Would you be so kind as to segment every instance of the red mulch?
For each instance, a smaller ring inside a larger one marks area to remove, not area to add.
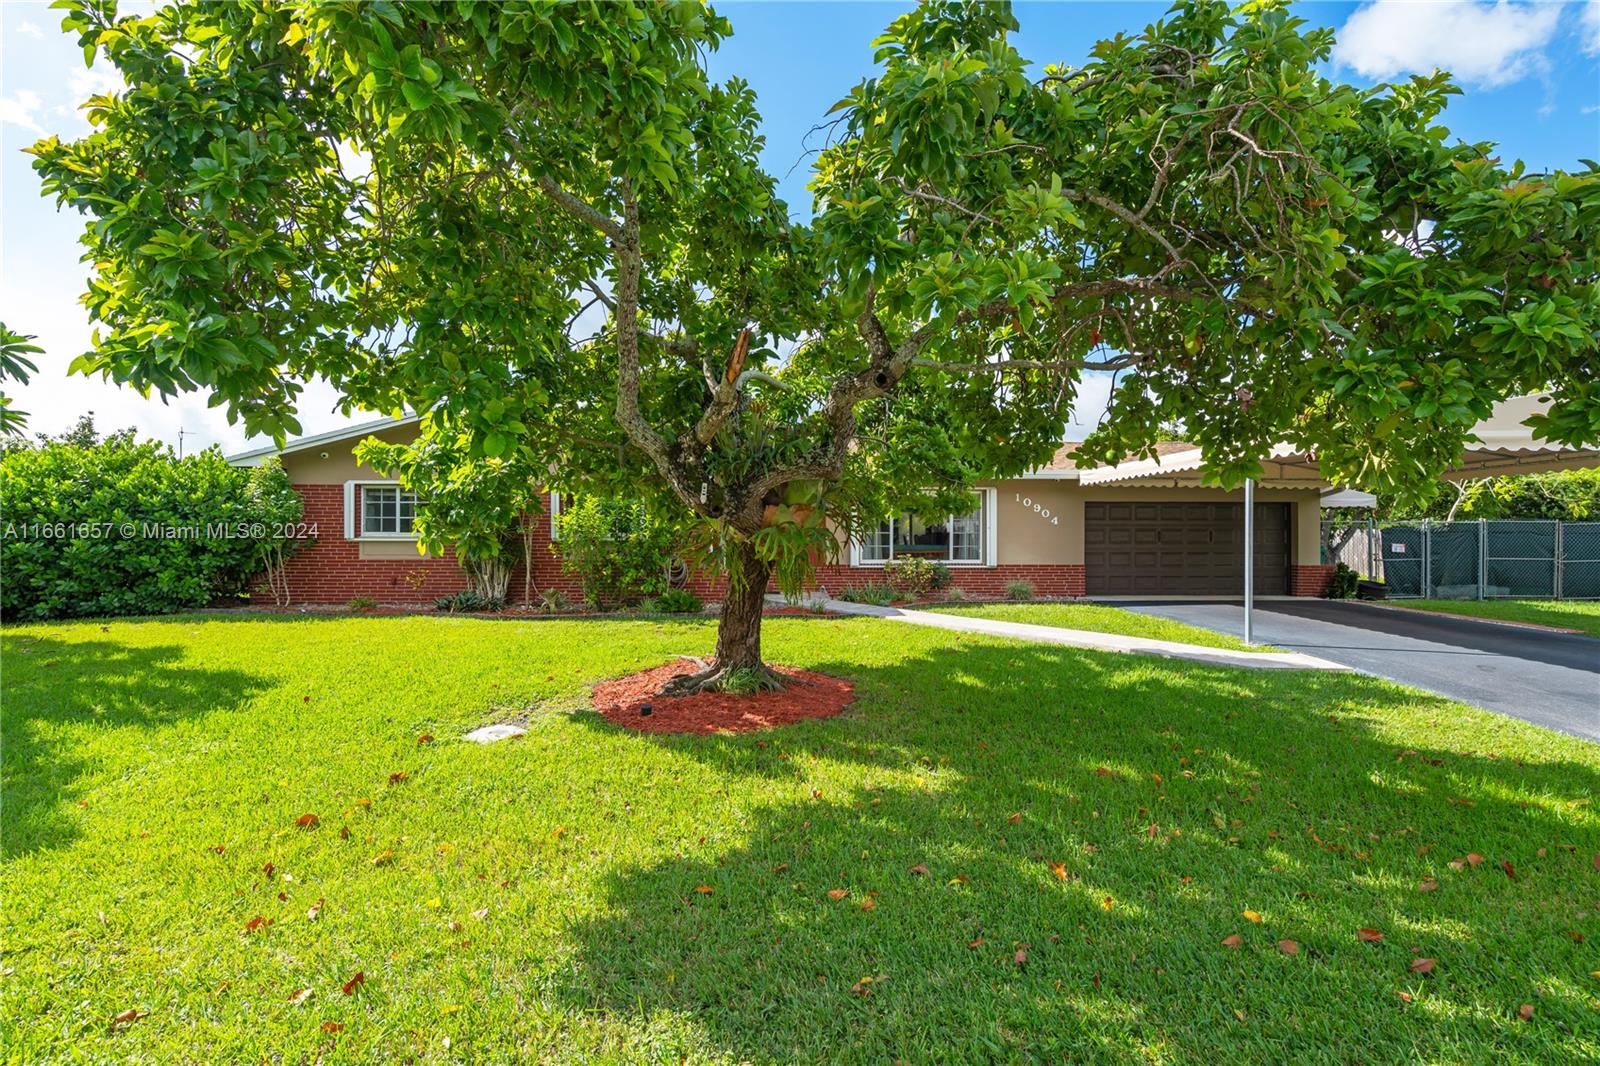
[[[787,605],[779,607],[768,607],[764,609],[763,614],[768,617],[784,617],[797,616],[820,617],[843,617],[834,611],[816,611],[800,606]]]
[[[700,669],[692,660],[677,660],[663,666],[603,682],[593,688],[593,707],[613,723],[645,733],[726,734],[768,729],[808,719],[834,717],[853,701],[853,685],[840,679],[815,672],[780,666],[772,668],[789,679],[783,689],[742,696],[715,692],[682,697],[659,697],[658,692],[673,678]],[[652,705],[652,715],[642,717],[638,710],[644,702]]]

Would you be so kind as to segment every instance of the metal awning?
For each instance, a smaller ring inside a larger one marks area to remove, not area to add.
[[[1080,470],[1079,484],[1160,487],[1200,486],[1203,454],[1199,447],[1184,451],[1111,466]],[[1263,461],[1263,475],[1257,482],[1261,487],[1323,489],[1331,487],[1312,457],[1290,445],[1276,446]]]
[[[1573,448],[1536,437],[1532,429],[1524,424],[1525,420],[1548,407],[1549,398],[1533,395],[1512,398],[1495,404],[1490,417],[1474,426],[1473,433],[1477,441],[1468,443],[1458,464],[1440,475],[1445,479],[1455,481],[1477,478],[1568,470],[1600,466],[1600,449]]]

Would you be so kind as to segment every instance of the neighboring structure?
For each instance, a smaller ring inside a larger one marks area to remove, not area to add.
[[[1159,444],[1159,458],[1080,472],[1072,457],[1076,444],[1064,445],[1047,465],[1018,479],[983,483],[975,491],[972,511],[934,522],[903,515],[841,551],[840,562],[819,567],[816,581],[832,592],[879,579],[885,562],[914,555],[949,565],[954,585],[977,597],[1001,597],[1011,581],[1028,580],[1041,597],[1114,596],[1237,596],[1242,582],[1242,495],[1199,484],[1199,450],[1185,443]],[[386,419],[234,456],[232,462],[249,466],[276,455],[305,501],[305,521],[317,525],[318,538],[287,563],[288,586],[295,603],[336,604],[366,596],[383,603],[424,603],[465,588],[465,577],[451,555],[420,556],[411,526],[417,501],[396,483],[357,463],[352,448],[370,435],[395,443],[415,438],[418,418]],[[1269,462],[1257,489],[1255,584],[1260,595],[1318,595],[1333,569],[1320,563],[1320,499],[1329,486],[1312,465],[1283,460]],[[520,564],[509,585],[516,600],[526,587],[578,595],[577,583],[552,551],[560,499],[545,494],[545,515],[534,522],[528,544],[532,573]],[[693,576],[688,583],[703,596],[717,598],[717,588]]]

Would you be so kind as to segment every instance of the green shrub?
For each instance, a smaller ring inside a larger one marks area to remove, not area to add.
[[[568,599],[565,593],[559,589],[548,589],[539,594],[539,610],[552,613],[564,610],[568,605]]]
[[[885,606],[892,604],[904,597],[889,583],[870,582],[859,586],[848,586],[840,593],[839,598],[846,601]]]
[[[642,505],[584,496],[564,506],[559,518],[559,542],[551,548],[560,555],[565,569],[579,578],[586,600],[599,607],[609,607],[659,595],[666,588],[666,572],[677,543],[676,531],[671,525],[652,516]]]
[[[475,612],[497,613],[504,610],[506,605],[505,597],[488,596],[469,588],[462,590],[452,595],[435,599],[435,609],[452,613]]]
[[[957,603],[965,601],[967,598],[965,591],[959,587],[950,587],[945,592],[945,597],[946,602]]]
[[[761,673],[753,668],[742,667],[731,671],[721,680],[721,691],[733,695],[752,695],[769,687]]]
[[[276,460],[251,469],[231,466],[215,448],[179,459],[160,442],[136,443],[130,430],[101,440],[43,441],[38,447],[8,447],[0,458],[0,615],[9,620],[162,613],[202,607],[244,595],[253,576],[281,562],[312,531],[298,527],[303,504]]]
[[[884,565],[885,576],[894,587],[912,597],[921,597],[932,591],[942,589],[949,585],[951,578],[949,567],[944,564],[917,557],[909,557],[890,561]]]
[[[1356,595],[1361,576],[1345,563],[1339,562],[1329,583],[1323,594],[1324,598],[1335,599],[1349,599]]]
[[[372,596],[357,596],[348,601],[347,605],[348,609],[358,611],[370,610],[377,607],[377,601]]]
[[[1035,587],[1032,582],[1025,579],[1009,581],[1006,586],[1006,598],[1013,601],[1024,602],[1034,599],[1036,592]]]
[[[672,613],[689,614],[700,613],[705,606],[700,598],[686,589],[669,589],[655,598],[654,609],[661,613]]]

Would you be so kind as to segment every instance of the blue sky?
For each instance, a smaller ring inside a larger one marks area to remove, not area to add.
[[[38,337],[47,350],[34,383],[13,391],[37,430],[57,432],[91,409],[104,429],[134,425],[144,434],[176,443],[179,427],[186,429],[186,447],[217,442],[230,451],[244,444],[243,434],[199,396],[179,397],[167,405],[95,379],[65,376],[66,364],[88,346],[91,326],[78,302],[87,268],[78,262],[81,221],[38,196],[38,181],[20,150],[46,131],[76,137],[87,130],[74,107],[87,96],[116,87],[104,64],[86,71],[78,48],[58,30],[60,15],[39,2],[0,3],[0,307],[0,321]],[[1294,10],[1311,23],[1340,29],[1340,46],[1327,70],[1328,76],[1363,85],[1442,67],[1454,71],[1468,92],[1453,102],[1444,120],[1464,140],[1498,142],[1504,158],[1523,158],[1534,170],[1574,165],[1579,158],[1600,158],[1600,1],[1519,3],[1472,0],[1379,0],[1375,3],[1301,3]],[[714,76],[744,76],[758,92],[767,140],[765,159],[796,216],[809,215],[807,136],[829,107],[871,71],[871,39],[907,5],[894,3],[717,3],[736,33],[710,60]],[[1036,63],[1081,63],[1095,40],[1121,32],[1134,33],[1166,11],[1167,3],[1018,3],[1020,51]],[[348,421],[333,412],[333,391],[313,386],[301,410],[306,432],[333,430]],[[1085,433],[1104,404],[1107,382],[1086,382],[1071,437]]]

